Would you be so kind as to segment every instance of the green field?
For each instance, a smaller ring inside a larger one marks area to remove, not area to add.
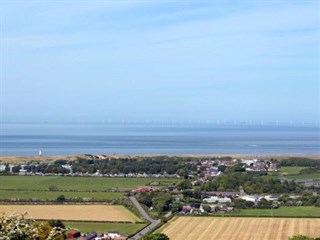
[[[230,215],[231,216],[235,216],[239,215],[239,216],[268,217],[272,216],[275,217],[320,217],[320,207],[306,206],[302,206],[300,207],[281,207],[277,209],[241,209],[240,212],[236,213],[224,214],[226,216]]]
[[[145,227],[147,225],[145,224],[124,223],[113,223],[83,222],[63,222],[65,225],[78,230],[83,233],[98,232],[106,232],[111,230],[115,230],[120,232],[122,234],[127,234],[131,235],[134,234]]]
[[[169,186],[178,181],[178,179],[144,178],[118,178],[96,177],[74,177],[52,176],[0,176],[0,200],[9,200],[14,198],[24,200],[36,199],[47,200],[54,200],[60,195],[64,195],[66,199],[79,198],[93,198],[96,200],[104,200],[109,201],[119,197],[124,196],[125,192],[111,192],[111,190],[117,188],[119,189],[124,188],[128,189],[135,188],[139,186],[149,185],[150,183],[155,181],[160,182],[159,188]],[[58,191],[49,191],[50,187],[54,187]],[[30,191],[32,190],[38,190],[36,191]]]
[[[4,190],[0,190],[0,200],[9,200],[13,199],[28,200],[32,199],[37,200],[35,199],[46,200],[55,200],[58,196],[63,195],[64,195],[66,199],[81,198],[93,198],[96,200],[104,200],[108,201],[124,196],[124,193],[112,192],[63,192],[55,191],[57,192],[43,191],[27,191],[23,190],[15,191]]]
[[[307,168],[308,167],[281,167],[280,169],[280,173],[283,175],[295,175],[300,174],[300,171]]]
[[[110,190],[113,188],[135,188],[135,187],[147,185],[154,181],[158,181],[162,184],[159,186],[168,186],[177,181],[179,179],[142,178],[118,178],[96,177],[74,177],[52,176],[0,176],[0,189],[15,189],[24,190],[28,189],[39,190],[49,190],[49,186],[56,186],[60,190],[67,190],[90,191],[94,190],[97,191],[103,191]]]
[[[304,174],[300,174],[300,171],[307,168],[308,167],[281,167],[278,172],[269,172],[268,175],[262,177],[265,179],[279,178],[298,179],[320,179],[320,173]]]

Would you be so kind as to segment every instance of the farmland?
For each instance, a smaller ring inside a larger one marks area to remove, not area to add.
[[[122,222],[142,222],[139,218],[123,206],[94,205],[0,205],[0,212],[4,212],[7,216],[14,212],[23,213],[27,212],[28,213],[27,217],[44,220],[57,219],[68,221],[99,221]]]
[[[120,234],[127,234],[131,235],[137,232],[146,226],[146,224],[144,223],[113,223],[107,222],[109,223],[103,222],[62,222],[68,227],[77,229],[82,232],[84,233],[93,232],[104,232],[112,230],[116,230],[120,232]]]
[[[116,192],[112,192],[112,189],[116,191],[122,188],[131,189],[140,186],[147,185],[154,181],[160,182],[160,188],[166,186],[172,185],[177,179],[145,178],[117,178],[95,177],[74,177],[52,176],[0,176],[0,200],[9,200],[13,199],[28,200],[55,200],[60,195],[64,195],[67,200],[78,198],[88,198],[101,201],[110,201],[124,195],[124,193]]]
[[[97,191],[103,191],[110,190],[113,188],[132,188],[137,187],[143,185],[147,185],[154,181],[160,181],[162,186],[167,186],[178,180],[176,179],[145,178],[118,178],[95,177],[74,177],[52,176],[0,176],[0,189],[15,189],[24,190],[28,189],[39,190],[48,190],[50,186],[56,186],[58,190],[67,190],[90,191],[94,190]]]
[[[1,200],[5,200],[18,199],[22,201],[37,200],[45,200],[52,201],[56,200],[58,196],[63,195],[64,195],[67,200],[80,198],[82,199],[86,198],[92,200],[99,200],[110,201],[117,198],[121,197],[125,194],[121,193],[115,192],[73,192],[47,191],[35,191],[19,190],[15,191],[7,190],[0,190],[0,198]]]
[[[249,239],[254,240],[267,240],[271,239],[276,240],[285,240],[294,235],[300,234],[315,237],[320,235],[320,219],[285,218],[225,218],[203,217],[202,218],[196,217],[178,217],[169,222],[162,230],[162,232],[168,235],[171,240],[194,240],[198,239],[217,240],[245,240]]]
[[[268,175],[262,177],[266,179],[279,178],[298,179],[320,179],[320,173],[316,173],[302,174],[299,172],[302,170],[307,169],[307,167],[287,166],[282,166],[279,170],[278,172],[269,172]]]
[[[320,209],[319,207],[309,206],[291,207],[281,206],[280,208],[276,209],[242,209],[238,212],[226,214],[223,214],[225,216],[243,216],[262,217],[271,217],[269,216],[276,217],[319,217],[320,219]]]

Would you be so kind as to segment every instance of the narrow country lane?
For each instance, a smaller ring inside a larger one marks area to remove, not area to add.
[[[142,217],[149,222],[151,223],[145,228],[140,231],[132,237],[130,238],[133,239],[139,239],[143,236],[142,235],[149,233],[155,229],[161,222],[160,220],[155,220],[150,217],[142,207],[135,197],[136,196],[131,196],[129,197],[131,201],[138,210]]]

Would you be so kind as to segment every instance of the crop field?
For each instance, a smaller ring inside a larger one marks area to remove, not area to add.
[[[94,205],[0,205],[0,212],[3,212],[7,215],[14,213],[23,213],[28,212],[27,217],[44,220],[57,219],[68,221],[99,221],[122,222],[142,222],[139,218],[123,206]]]
[[[94,177],[75,177],[53,176],[0,176],[0,189],[15,189],[24,190],[28,189],[37,190],[49,190],[49,186],[55,186],[59,190],[67,190],[90,191],[94,190],[97,191],[103,191],[110,190],[113,188],[135,188],[135,187],[147,185],[154,181],[158,181],[162,184],[159,186],[168,186],[175,182],[179,181],[176,179],[150,178],[124,178]]]
[[[112,223],[92,222],[63,222],[65,225],[73,229],[76,229],[83,233],[98,232],[104,232],[114,230],[116,230],[120,232],[120,234],[127,234],[131,235],[135,233],[144,228],[147,224],[143,223]]]
[[[162,230],[162,232],[168,235],[171,240],[238,240],[288,240],[288,238],[298,234],[306,235],[313,237],[320,236],[320,219],[292,218],[235,218],[227,217],[229,218],[215,217],[178,217],[169,222]]]

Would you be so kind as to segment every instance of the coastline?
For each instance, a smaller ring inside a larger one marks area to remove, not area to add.
[[[279,159],[283,159],[292,157],[296,157],[316,159],[320,160],[320,152],[315,154],[257,154],[199,154],[111,154],[113,155],[107,154],[99,154],[109,158],[118,158],[129,157],[127,158],[134,157],[146,157],[161,156],[178,157],[207,158],[205,157],[211,158],[215,158],[213,157],[219,158],[228,157],[241,159],[242,158],[248,158],[269,159],[274,158]],[[84,155],[86,154],[77,154],[75,155],[67,155],[45,156],[0,156],[0,163],[24,163],[32,161],[47,162],[65,159],[70,161],[75,160],[80,157],[83,158],[90,158],[90,154]],[[96,154],[92,154],[93,156],[97,156]]]

